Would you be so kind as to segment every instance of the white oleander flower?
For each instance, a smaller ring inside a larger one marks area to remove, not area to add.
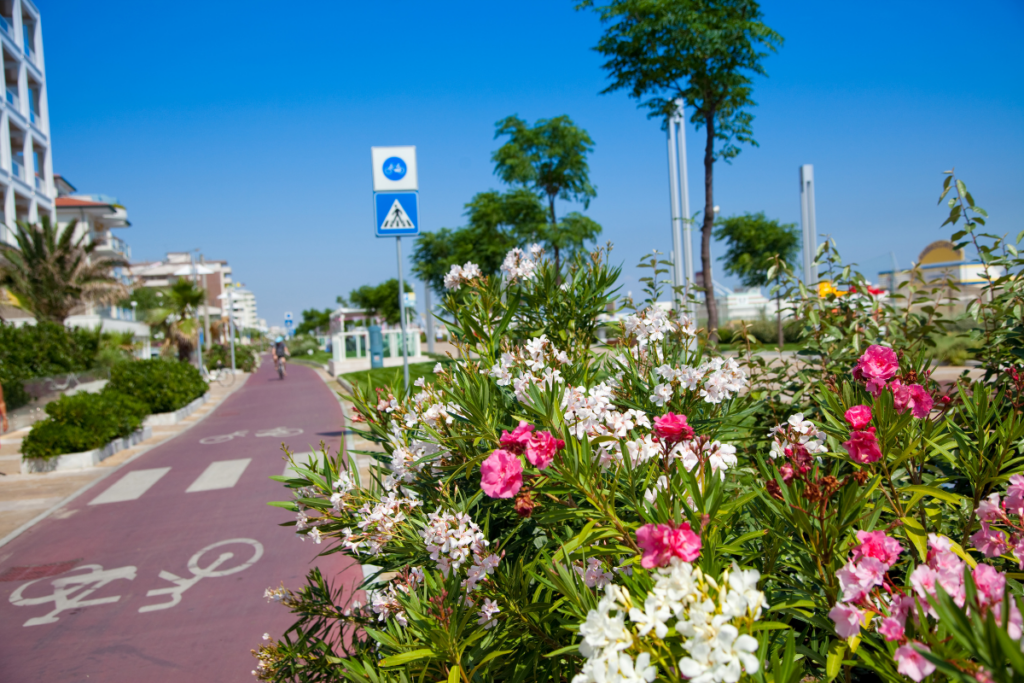
[[[654,387],[654,393],[648,398],[654,403],[660,407],[664,407],[672,398],[673,393],[671,384],[663,383],[664,384],[659,384]]]
[[[485,629],[490,629],[497,625],[497,621],[494,617],[500,612],[500,608],[495,600],[485,599],[483,604],[479,612],[478,624],[484,626]]]

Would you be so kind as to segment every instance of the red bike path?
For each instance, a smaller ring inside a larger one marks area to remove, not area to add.
[[[327,547],[298,539],[291,528],[276,525],[294,518],[293,514],[265,503],[291,497],[282,485],[267,478],[284,472],[282,441],[295,452],[309,452],[323,440],[335,454],[342,445],[343,416],[336,397],[313,369],[293,364],[282,382],[271,363],[266,363],[208,417],[181,435],[145,453],[0,549],[0,680],[5,683],[102,681],[111,683],[212,682],[252,680],[256,661],[249,652],[261,644],[264,632],[279,637],[294,620],[287,609],[262,597],[267,587],[301,588],[307,571],[317,565],[331,582],[351,587],[363,577],[359,567],[339,554],[316,560],[317,551]]]

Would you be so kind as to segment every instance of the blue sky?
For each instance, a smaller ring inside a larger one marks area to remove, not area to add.
[[[671,248],[665,133],[623,94],[599,95],[607,80],[592,48],[602,31],[595,15],[573,11],[574,0],[504,3],[399,1],[380,3],[221,1],[201,4],[37,0],[42,12],[54,166],[83,192],[116,195],[127,207],[134,226],[122,233],[138,260],[159,258],[165,251],[199,249],[209,258],[228,259],[236,276],[257,294],[260,315],[279,325],[285,312],[332,305],[336,295],[395,276],[394,242],[373,238],[369,148],[373,145],[417,144],[423,229],[461,226],[463,206],[476,192],[501,187],[490,162],[495,121],[512,113],[533,120],[567,113],[596,140],[590,170],[599,194],[586,212],[605,227],[602,239],[615,243],[613,257],[625,265],[623,289],[639,292],[637,261],[648,250]],[[835,3],[773,0],[762,4],[766,22],[787,41],[765,64],[770,78],[757,80],[754,129],[760,148],[746,147],[732,165],[716,164],[715,200],[724,216],[756,210],[787,222],[799,222],[798,166],[815,164],[818,230],[833,236],[844,256],[872,273],[889,266],[891,250],[903,268],[931,241],[947,237],[936,202],[943,170],[954,166],[990,214],[993,231],[1018,233],[1024,226],[1024,56],[1020,49],[1024,5],[1013,0],[972,5],[942,1]],[[691,205],[700,209],[702,132],[687,130]]]

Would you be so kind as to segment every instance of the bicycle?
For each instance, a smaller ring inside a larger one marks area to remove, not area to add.
[[[228,369],[221,367],[215,368],[211,370],[204,366],[202,373],[203,379],[209,383],[215,382],[224,387],[229,387],[235,382],[235,373]]]

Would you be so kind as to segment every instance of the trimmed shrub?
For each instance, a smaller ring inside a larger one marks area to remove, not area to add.
[[[65,396],[47,405],[45,410],[50,417],[35,424],[23,441],[21,454],[26,458],[51,458],[64,454],[86,451],[101,447],[114,439],[126,436],[139,429],[148,412],[144,403],[118,392],[105,389],[99,393],[79,393],[72,396]]]
[[[208,389],[208,385],[202,378],[198,370],[189,364],[172,360],[152,359],[117,364],[112,368],[110,382],[107,389],[120,392],[141,402],[148,407],[148,413],[163,413],[178,410],[205,393]]]
[[[208,367],[213,368],[221,367],[226,368],[231,368],[231,351],[228,345],[214,344],[209,352],[204,351],[204,361]],[[256,351],[253,347],[236,343],[235,352],[236,368],[246,372],[252,372],[256,369],[257,356]]]
[[[56,323],[46,322],[18,327],[0,321],[0,379],[8,409],[12,410],[26,404],[31,399],[21,384],[26,380],[75,372],[83,372],[93,368],[100,345],[100,335],[92,331],[80,329],[69,329]]]

